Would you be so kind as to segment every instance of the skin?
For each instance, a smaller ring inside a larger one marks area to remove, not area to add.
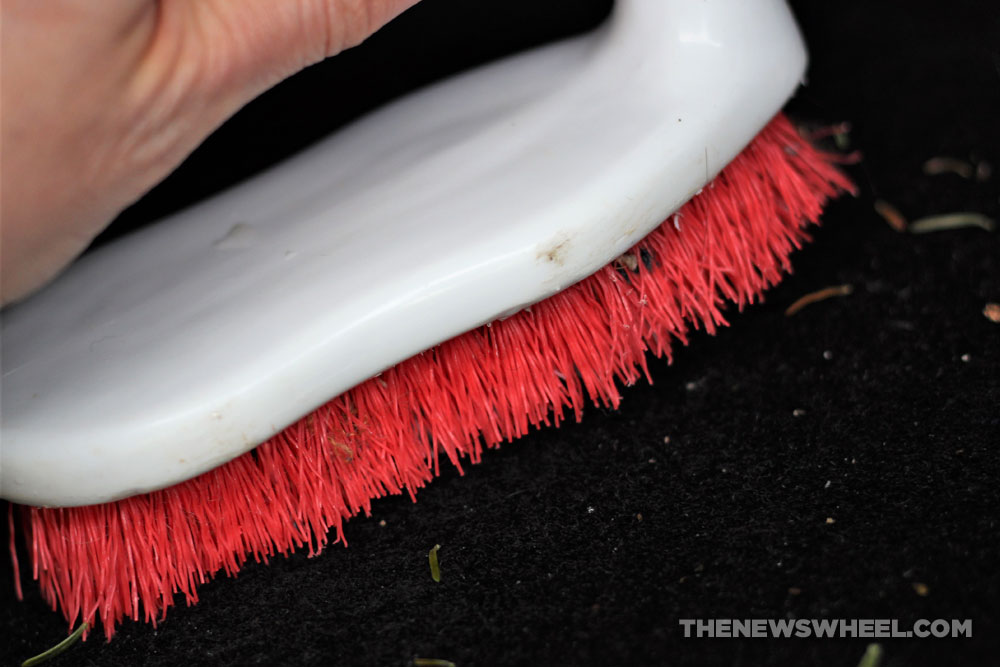
[[[170,173],[211,132],[252,98],[299,70],[359,43],[418,0],[3,0],[0,21],[0,305],[16,301],[43,285],[80,254],[116,215]]]

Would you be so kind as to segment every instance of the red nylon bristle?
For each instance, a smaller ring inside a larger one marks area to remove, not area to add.
[[[671,340],[687,341],[687,328],[713,330],[726,323],[721,308],[730,301],[742,309],[789,270],[789,255],[806,237],[805,226],[817,220],[825,200],[853,186],[780,115],[700,194],[632,250],[634,271],[617,262],[542,303],[437,346],[346,392],[249,453],[199,477],[161,491],[98,506],[57,509],[23,508],[22,517],[35,576],[46,600],[73,624],[100,619],[109,640],[122,617],[157,623],[179,592],[189,605],[197,602],[197,586],[221,570],[234,576],[248,556],[259,561],[306,546],[311,556],[325,547],[331,527],[337,541],[343,541],[343,521],[360,511],[368,512],[373,498],[407,491],[412,495],[436,474],[441,453],[460,468],[463,456],[476,463],[483,449],[522,436],[531,428],[581,417],[585,400],[615,408],[621,400],[618,383],[628,385],[647,375],[646,352],[670,357]]]

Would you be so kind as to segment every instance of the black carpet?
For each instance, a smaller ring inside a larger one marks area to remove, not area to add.
[[[450,659],[459,665],[857,665],[869,641],[881,642],[884,665],[995,664],[1000,651],[1000,327],[982,314],[987,302],[1000,302],[1000,235],[976,228],[916,235],[896,233],[873,210],[874,198],[890,201],[911,219],[943,212],[977,211],[1000,220],[1000,9],[992,2],[793,2],[812,52],[809,84],[788,109],[796,118],[821,123],[851,121],[850,144],[864,153],[863,164],[849,169],[862,194],[831,206],[811,245],[794,256],[795,273],[716,336],[697,335],[672,364],[653,362],[654,384],[633,386],[619,412],[590,408],[583,422],[541,432],[488,454],[462,477],[449,470],[412,502],[398,497],[376,501],[372,518],[355,518],[346,528],[350,548],[332,547],[315,559],[300,554],[203,585],[198,606],[173,608],[158,629],[126,622],[109,645],[98,635],[52,662],[56,665],[288,664],[411,665],[415,657]],[[367,44],[286,83],[239,114],[163,185],[126,213],[108,237],[238,180],[395,94],[457,68],[594,24],[607,10],[606,2],[478,2],[428,0]],[[972,619],[972,639],[685,639],[680,618],[896,618],[904,628],[917,619]],[[14,602],[6,558],[0,574],[0,662],[13,664],[47,648],[66,634],[63,618],[49,611],[29,582],[24,603]],[[922,164],[936,155],[993,165],[986,179],[923,174]],[[853,295],[817,303],[788,318],[783,310],[804,293],[841,283],[854,286]],[[426,552],[440,543],[441,583],[431,581]]]

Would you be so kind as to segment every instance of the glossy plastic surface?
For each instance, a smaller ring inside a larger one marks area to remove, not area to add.
[[[2,429],[0,433],[0,496],[32,505],[81,505],[116,499],[183,481],[245,452],[337,394],[423,349],[551,295],[592,273],[634,244],[700,189],[744,147],[793,92],[805,67],[805,52],[792,18],[781,0],[636,0],[619,2],[609,24],[589,35],[549,46],[461,75],[395,102],[259,177],[85,257],[46,290],[2,313]]]

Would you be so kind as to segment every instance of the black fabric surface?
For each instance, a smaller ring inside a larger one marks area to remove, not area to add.
[[[824,618],[973,619],[973,639],[883,639],[884,665],[995,664],[1000,653],[1000,489],[1000,327],[982,315],[986,302],[1000,302],[1000,236],[975,228],[913,236],[895,232],[872,211],[875,197],[890,201],[911,218],[951,211],[978,211],[1000,220],[1000,9],[990,1],[793,3],[812,52],[808,83],[788,111],[811,122],[853,122],[852,145],[864,152],[863,164],[849,169],[862,194],[833,204],[811,245],[794,256],[795,273],[715,337],[697,334],[672,365],[653,362],[654,384],[631,387],[619,412],[589,408],[583,422],[533,434],[488,455],[462,477],[449,469],[412,503],[406,498],[385,498],[346,526],[349,548],[334,546],[312,560],[302,553],[202,585],[198,606],[173,608],[159,628],[126,622],[109,645],[98,635],[55,660],[52,665],[290,664],[411,665],[415,657],[450,659],[459,665],[650,665],[857,664],[869,639],[684,639],[679,618]],[[240,113],[164,184],[125,214],[110,236],[244,177],[385,99],[457,68],[595,24],[607,10],[606,2],[425,2],[367,44],[282,85]],[[15,603],[6,558],[0,572],[0,663],[13,664],[47,648],[65,635],[65,625],[26,580],[26,601]],[[994,175],[985,181],[922,173],[924,160],[942,155],[993,164]],[[782,311],[804,293],[840,283],[854,285],[854,294],[812,305],[791,318]],[[431,581],[426,552],[440,543],[441,583]]]

